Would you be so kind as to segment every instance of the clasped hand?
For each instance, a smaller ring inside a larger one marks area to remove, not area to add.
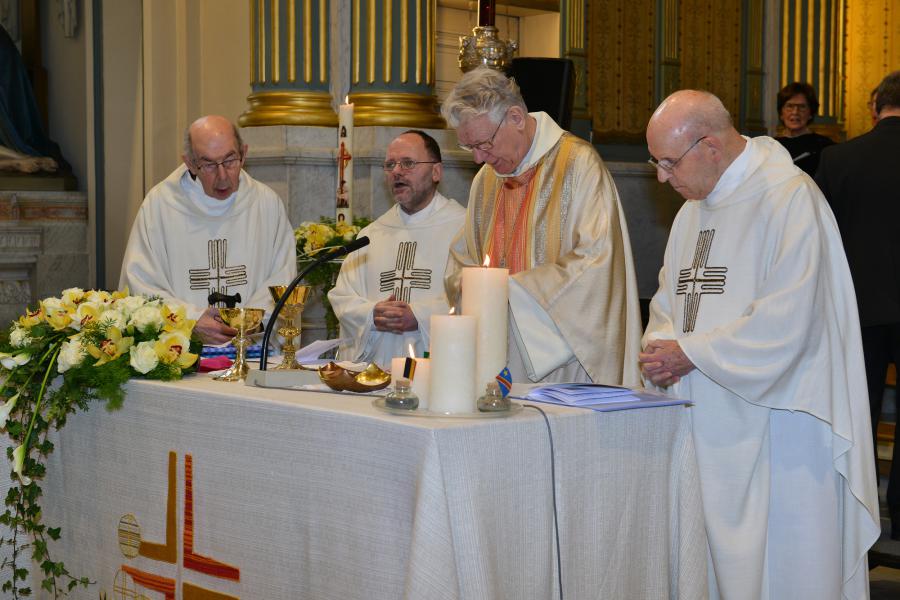
[[[648,343],[643,352],[639,353],[639,361],[643,375],[655,385],[662,387],[667,387],[678,382],[680,378],[692,371],[695,367],[682,350],[677,341],[673,340],[653,340]]]
[[[197,321],[194,327],[194,331],[200,338],[203,344],[214,345],[222,344],[230,341],[238,334],[237,330],[225,324],[222,320],[219,314],[218,308],[214,306],[210,306],[204,312]]]
[[[405,302],[396,300],[396,296],[392,294],[389,298],[383,301],[376,303],[373,310],[373,319],[376,330],[381,331],[398,334],[409,331],[414,331],[418,329],[418,322],[409,304]]]

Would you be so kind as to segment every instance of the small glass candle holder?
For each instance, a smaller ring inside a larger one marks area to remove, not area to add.
[[[508,411],[511,407],[510,399],[503,397],[497,381],[491,381],[486,386],[485,394],[478,399],[477,404],[478,410],[482,412],[493,412]]]
[[[404,378],[398,378],[395,382],[395,388],[385,396],[385,406],[396,409],[414,410],[418,407],[419,401],[418,397],[411,391],[411,384],[409,380]]]

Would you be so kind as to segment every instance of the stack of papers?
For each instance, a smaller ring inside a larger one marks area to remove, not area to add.
[[[564,383],[538,386],[530,389],[526,395],[514,397],[523,400],[548,403],[592,409],[596,411],[611,411],[683,404],[688,404],[688,401],[672,397],[650,390],[628,388],[595,384]]]

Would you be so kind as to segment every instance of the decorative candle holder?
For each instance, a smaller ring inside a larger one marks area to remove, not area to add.
[[[278,370],[299,369],[300,365],[295,359],[296,349],[292,341],[301,334],[302,328],[299,322],[303,309],[312,291],[312,286],[298,285],[294,289],[285,302],[279,315],[283,323],[277,331],[285,339],[282,349],[283,361],[273,368]],[[276,303],[280,300],[288,286],[269,286],[270,294]],[[298,323],[294,324],[296,319]]]
[[[213,378],[220,381],[237,381],[245,379],[249,371],[249,367],[246,361],[246,349],[249,344],[249,340],[246,333],[255,329],[259,326],[265,313],[264,309],[252,308],[219,308],[219,313],[225,323],[238,330],[238,334],[231,342],[236,349],[236,357],[232,366],[223,373]]]
[[[361,393],[373,392],[387,387],[391,380],[391,375],[382,370],[374,363],[370,363],[365,370],[360,372],[348,370],[332,362],[318,369],[320,379],[330,388],[336,391],[351,391]]]

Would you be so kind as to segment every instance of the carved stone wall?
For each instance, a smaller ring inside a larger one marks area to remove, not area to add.
[[[89,259],[87,237],[87,202],[84,193],[68,192],[0,192],[0,327],[4,328],[30,305],[45,297],[56,295],[63,289],[74,286],[85,287],[89,286]]]

